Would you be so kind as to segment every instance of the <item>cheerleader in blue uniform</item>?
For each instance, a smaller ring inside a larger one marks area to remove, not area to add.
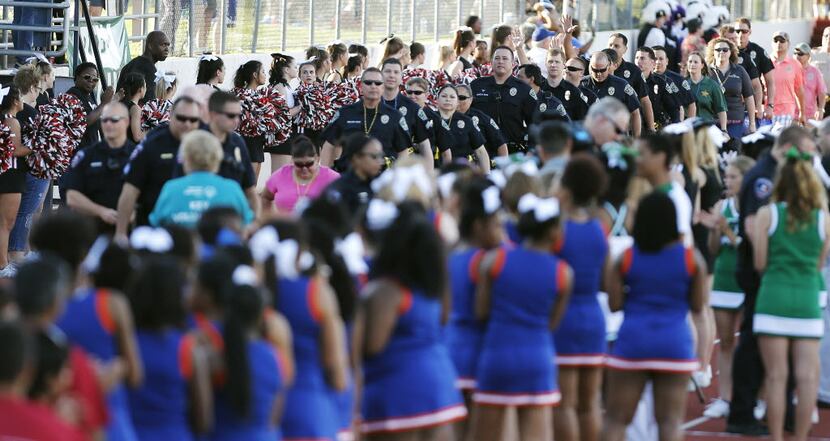
[[[475,404],[472,439],[487,441],[503,440],[505,415],[510,407],[517,407],[520,440],[552,440],[550,407],[559,403],[560,399],[556,376],[555,353],[551,329],[555,329],[564,314],[571,288],[572,274],[567,264],[549,253],[558,236],[559,208],[557,199],[541,199],[531,193],[520,198],[517,208],[519,213],[518,231],[525,239],[520,247],[510,250],[502,248],[488,254],[480,265],[476,303],[476,314],[479,319],[489,319],[477,367],[477,388],[473,398]]]
[[[594,217],[590,210],[597,202],[597,198],[605,191],[606,177],[602,164],[592,156],[578,155],[570,159],[561,178],[560,199],[565,220],[562,227],[562,233],[554,248],[555,254],[567,262],[572,268],[574,277],[573,294],[560,326],[553,334],[559,371],[558,379],[562,398],[561,404],[554,412],[554,426],[557,440],[595,441],[599,439],[601,424],[600,391],[606,346],[606,329],[604,315],[597,298],[604,266],[609,257],[609,248],[605,230],[600,220]]]
[[[368,440],[423,440],[452,439],[452,423],[466,417],[467,412],[460,393],[454,385],[457,374],[441,337],[442,296],[446,290],[446,276],[442,241],[418,204],[408,201],[396,209],[392,223],[383,233],[379,252],[371,270],[371,281],[364,291],[365,295],[355,325],[354,352],[363,366],[362,421],[361,430]]]
[[[298,223],[281,221],[269,224],[254,236],[251,241],[253,246],[266,234],[276,234],[281,242],[274,249],[274,253],[265,262],[266,285],[272,288],[275,308],[286,318],[292,329],[296,375],[292,388],[288,391],[281,428],[285,440],[335,440],[340,425],[333,391],[343,391],[347,385],[346,356],[344,346],[344,331],[335,294],[329,285],[312,264],[305,262],[309,256],[305,230]]]
[[[215,425],[209,439],[213,441],[272,441],[281,439],[279,432],[279,413],[274,411],[281,400],[284,389],[278,353],[270,342],[260,335],[265,307],[265,294],[258,286],[257,277],[252,267],[238,266],[233,273],[233,284],[226,308],[222,334],[224,346],[223,362],[224,372],[222,385],[215,387]]]
[[[694,340],[689,322],[689,311],[700,311],[704,303],[707,273],[705,264],[699,253],[683,244],[677,229],[676,211],[672,200],[664,193],[655,191],[642,199],[638,206],[633,229],[634,245],[623,253],[607,274],[606,286],[612,311],[623,310],[625,315],[615,343],[608,357],[608,383],[606,405],[605,427],[602,439],[606,441],[623,441],[627,426],[632,420],[645,385],[649,380],[653,383],[655,416],[658,426],[661,440],[681,440],[687,397],[686,389],[690,375],[700,366],[695,356]]]
[[[144,364],[144,382],[138,389],[128,391],[130,410],[138,441],[151,441],[165,439],[186,441],[194,439],[194,433],[205,433],[209,430],[213,415],[209,366],[204,349],[197,342],[196,335],[182,330],[185,315],[183,294],[186,282],[184,273],[172,258],[147,257],[128,288],[128,295],[136,321],[138,348]]]

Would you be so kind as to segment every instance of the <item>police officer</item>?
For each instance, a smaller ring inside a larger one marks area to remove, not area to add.
[[[547,70],[547,78],[542,82],[541,87],[542,91],[551,93],[562,102],[571,120],[576,121],[580,121],[584,120],[589,108],[597,99],[596,95],[589,91],[585,91],[565,80],[565,55],[559,48],[553,48],[548,51],[546,60]]]
[[[745,17],[736,19],[735,28],[739,42],[738,44],[739,52],[739,61],[742,65],[749,62],[755,66],[763,78],[766,89],[766,106],[762,107],[763,99],[763,88],[760,82],[753,82],[753,87],[756,104],[756,119],[762,117],[766,119],[772,119],[774,108],[775,84],[772,73],[774,65],[767,52],[759,45],[749,40],[752,31],[751,26],[751,21]]]
[[[639,115],[640,103],[632,86],[623,79],[611,74],[611,64],[607,54],[602,51],[597,51],[592,54],[589,65],[589,75],[583,79],[581,85],[595,93],[600,99],[607,96],[615,98],[623,103],[631,114],[630,123],[630,131],[636,134],[640,132],[640,119]]]
[[[425,114],[427,118],[426,128],[430,131],[430,140],[434,162],[434,166],[440,167],[440,153],[452,148],[455,141],[452,133],[446,124],[442,124],[442,120],[440,114],[426,105],[430,88],[430,84],[426,79],[419,77],[413,77],[408,80],[406,84],[405,93]]]
[[[64,177],[62,184],[66,192],[67,204],[71,209],[96,218],[101,232],[114,232],[117,216],[116,208],[124,181],[123,170],[135,146],[127,137],[129,118],[127,109],[121,102],[113,102],[103,106],[100,119],[104,137],[102,141],[78,151],[72,161],[71,167]]]
[[[628,50],[627,45],[628,39],[623,33],[614,33],[609,37],[608,48],[614,50],[617,55],[617,60],[610,60],[615,66],[614,75],[624,79],[632,86],[639,100],[643,118],[641,127],[652,130],[654,121],[652,106],[647,89],[645,80],[640,69],[632,63],[625,60],[624,56]],[[639,129],[632,132],[635,137],[640,135]]]
[[[470,117],[476,129],[484,136],[485,142],[485,147],[491,160],[498,156],[508,156],[508,150],[505,139],[497,123],[488,115],[477,109],[470,107],[473,101],[472,96],[472,91],[469,85],[459,84],[456,88],[458,95],[458,111],[465,114]]]
[[[217,174],[223,177],[238,182],[246,197],[250,206],[254,213],[258,213],[258,203],[259,199],[255,188],[257,178],[254,173],[247,147],[243,138],[235,132],[239,123],[241,112],[241,105],[238,98],[229,92],[218,91],[211,94],[208,101],[209,119],[208,130],[221,142],[224,156]],[[183,164],[179,161],[173,177],[179,177],[184,175]]]
[[[526,151],[528,139],[527,131],[533,120],[533,115],[537,108],[536,95],[530,87],[518,79],[512,76],[513,58],[513,51],[504,45],[494,50],[492,60],[493,76],[475,79],[471,84],[474,100],[472,106],[493,118],[500,127],[506,139],[509,152]]]
[[[188,96],[178,97],[172,106],[169,125],[156,128],[146,135],[145,139],[136,147],[124,169],[125,181],[117,205],[118,216],[116,232],[116,236],[126,240],[130,221],[138,203],[136,221],[137,225],[149,225],[148,217],[154,206],[164,184],[172,178],[177,162],[178,148],[182,137],[187,133],[199,127],[201,110],[199,104]]]
[[[355,132],[346,137],[343,143],[343,159],[349,162],[348,170],[342,174],[325,189],[325,195],[335,200],[343,202],[353,221],[374,195],[371,185],[374,178],[380,173],[382,168],[383,151],[380,141],[361,132]]]
[[[529,85],[537,97],[537,103],[532,122],[537,123],[543,120],[556,120],[570,122],[571,120],[562,102],[551,91],[542,91],[540,87],[545,81],[542,75],[540,68],[534,64],[520,65],[517,77],[524,82]]]
[[[691,82],[678,73],[668,69],[668,56],[664,47],[660,46],[652,46],[655,56],[655,72],[662,75],[669,82],[674,92],[679,106],[680,120],[697,116],[697,109],[695,99],[691,92]]]
[[[322,134],[324,143],[321,149],[320,158],[321,165],[330,167],[339,156],[341,151],[340,143],[348,134],[360,132],[378,139],[382,143],[385,160],[389,166],[396,158],[407,156],[411,141],[408,124],[402,114],[395,109],[385,105],[381,105],[383,76],[379,69],[372,67],[365,69],[361,77],[361,89],[362,99],[353,104],[342,107],[329,124]]]
[[[654,72],[655,59],[654,52],[651,48],[643,46],[637,50],[635,57],[635,63],[642,71],[646,81],[651,102],[657,130],[675,122],[679,122],[679,106],[673,92],[673,88],[670,88],[665,78]]]
[[[383,61],[382,70],[384,85],[382,103],[400,112],[405,118],[410,131],[413,148],[426,158],[432,158],[432,146],[430,140],[433,136],[433,129],[427,127],[429,119],[419,105],[401,93],[402,77],[402,64],[397,58],[389,58]]]

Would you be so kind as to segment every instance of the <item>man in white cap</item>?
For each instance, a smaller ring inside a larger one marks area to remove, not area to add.
[[[790,43],[790,36],[785,31],[778,31],[773,34],[772,41],[772,56],[775,68],[772,73],[775,94],[773,96],[773,124],[778,123],[785,127],[791,125],[794,120],[802,124],[806,123],[807,118],[804,112],[803,75],[803,70],[800,64],[789,55]]]
[[[795,58],[803,68],[804,86],[804,102],[803,107],[806,118],[820,121],[824,118],[827,89],[822,73],[815,67],[810,64],[811,54],[809,45],[805,43],[800,43],[794,47],[794,54]]]

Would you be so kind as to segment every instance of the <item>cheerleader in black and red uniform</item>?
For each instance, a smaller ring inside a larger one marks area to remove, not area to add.
[[[155,77],[155,99],[149,101],[145,103],[142,109],[142,130],[146,133],[160,125],[168,123],[173,102],[172,102],[177,90],[177,81],[175,73],[170,71],[166,72],[156,72]]]
[[[284,130],[266,136],[265,152],[270,154],[272,173],[292,161],[290,153],[291,148],[290,137],[292,121],[301,109],[296,103],[294,92],[288,82],[298,77],[298,69],[293,57],[277,53],[273,53],[268,85],[265,90],[266,95],[277,112],[277,117],[285,120]]]
[[[14,116],[24,108],[18,89],[14,86],[10,85],[0,89],[0,113],[2,120],[0,126],[0,278],[12,278],[16,271],[14,266],[10,264],[8,253],[8,244],[10,232],[14,225],[20,203],[22,193],[25,187],[25,171],[19,168],[17,158],[25,155],[29,152],[21,143],[21,137],[20,124]]]
[[[301,109],[294,120],[297,134],[301,134],[309,138],[318,147],[322,145],[320,134],[334,117],[335,111],[332,106],[332,99],[323,83],[318,80],[316,64],[316,59],[312,57],[301,64],[299,69],[300,77],[300,84],[296,91],[295,98]]]
[[[237,131],[244,139],[252,162],[255,176],[258,176],[261,164],[264,160],[265,133],[276,131],[275,108],[268,100],[265,94],[257,90],[261,86],[265,85],[267,80],[266,74],[262,62],[251,60],[242,65],[237,71],[234,80],[234,87],[232,91],[240,100],[242,108],[239,125]]]

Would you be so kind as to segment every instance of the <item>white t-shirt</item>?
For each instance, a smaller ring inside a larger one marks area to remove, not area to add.
[[[528,60],[532,63],[537,65],[540,69],[542,73],[542,78],[547,78],[547,70],[546,66],[547,50],[539,47],[534,47],[526,53]]]

